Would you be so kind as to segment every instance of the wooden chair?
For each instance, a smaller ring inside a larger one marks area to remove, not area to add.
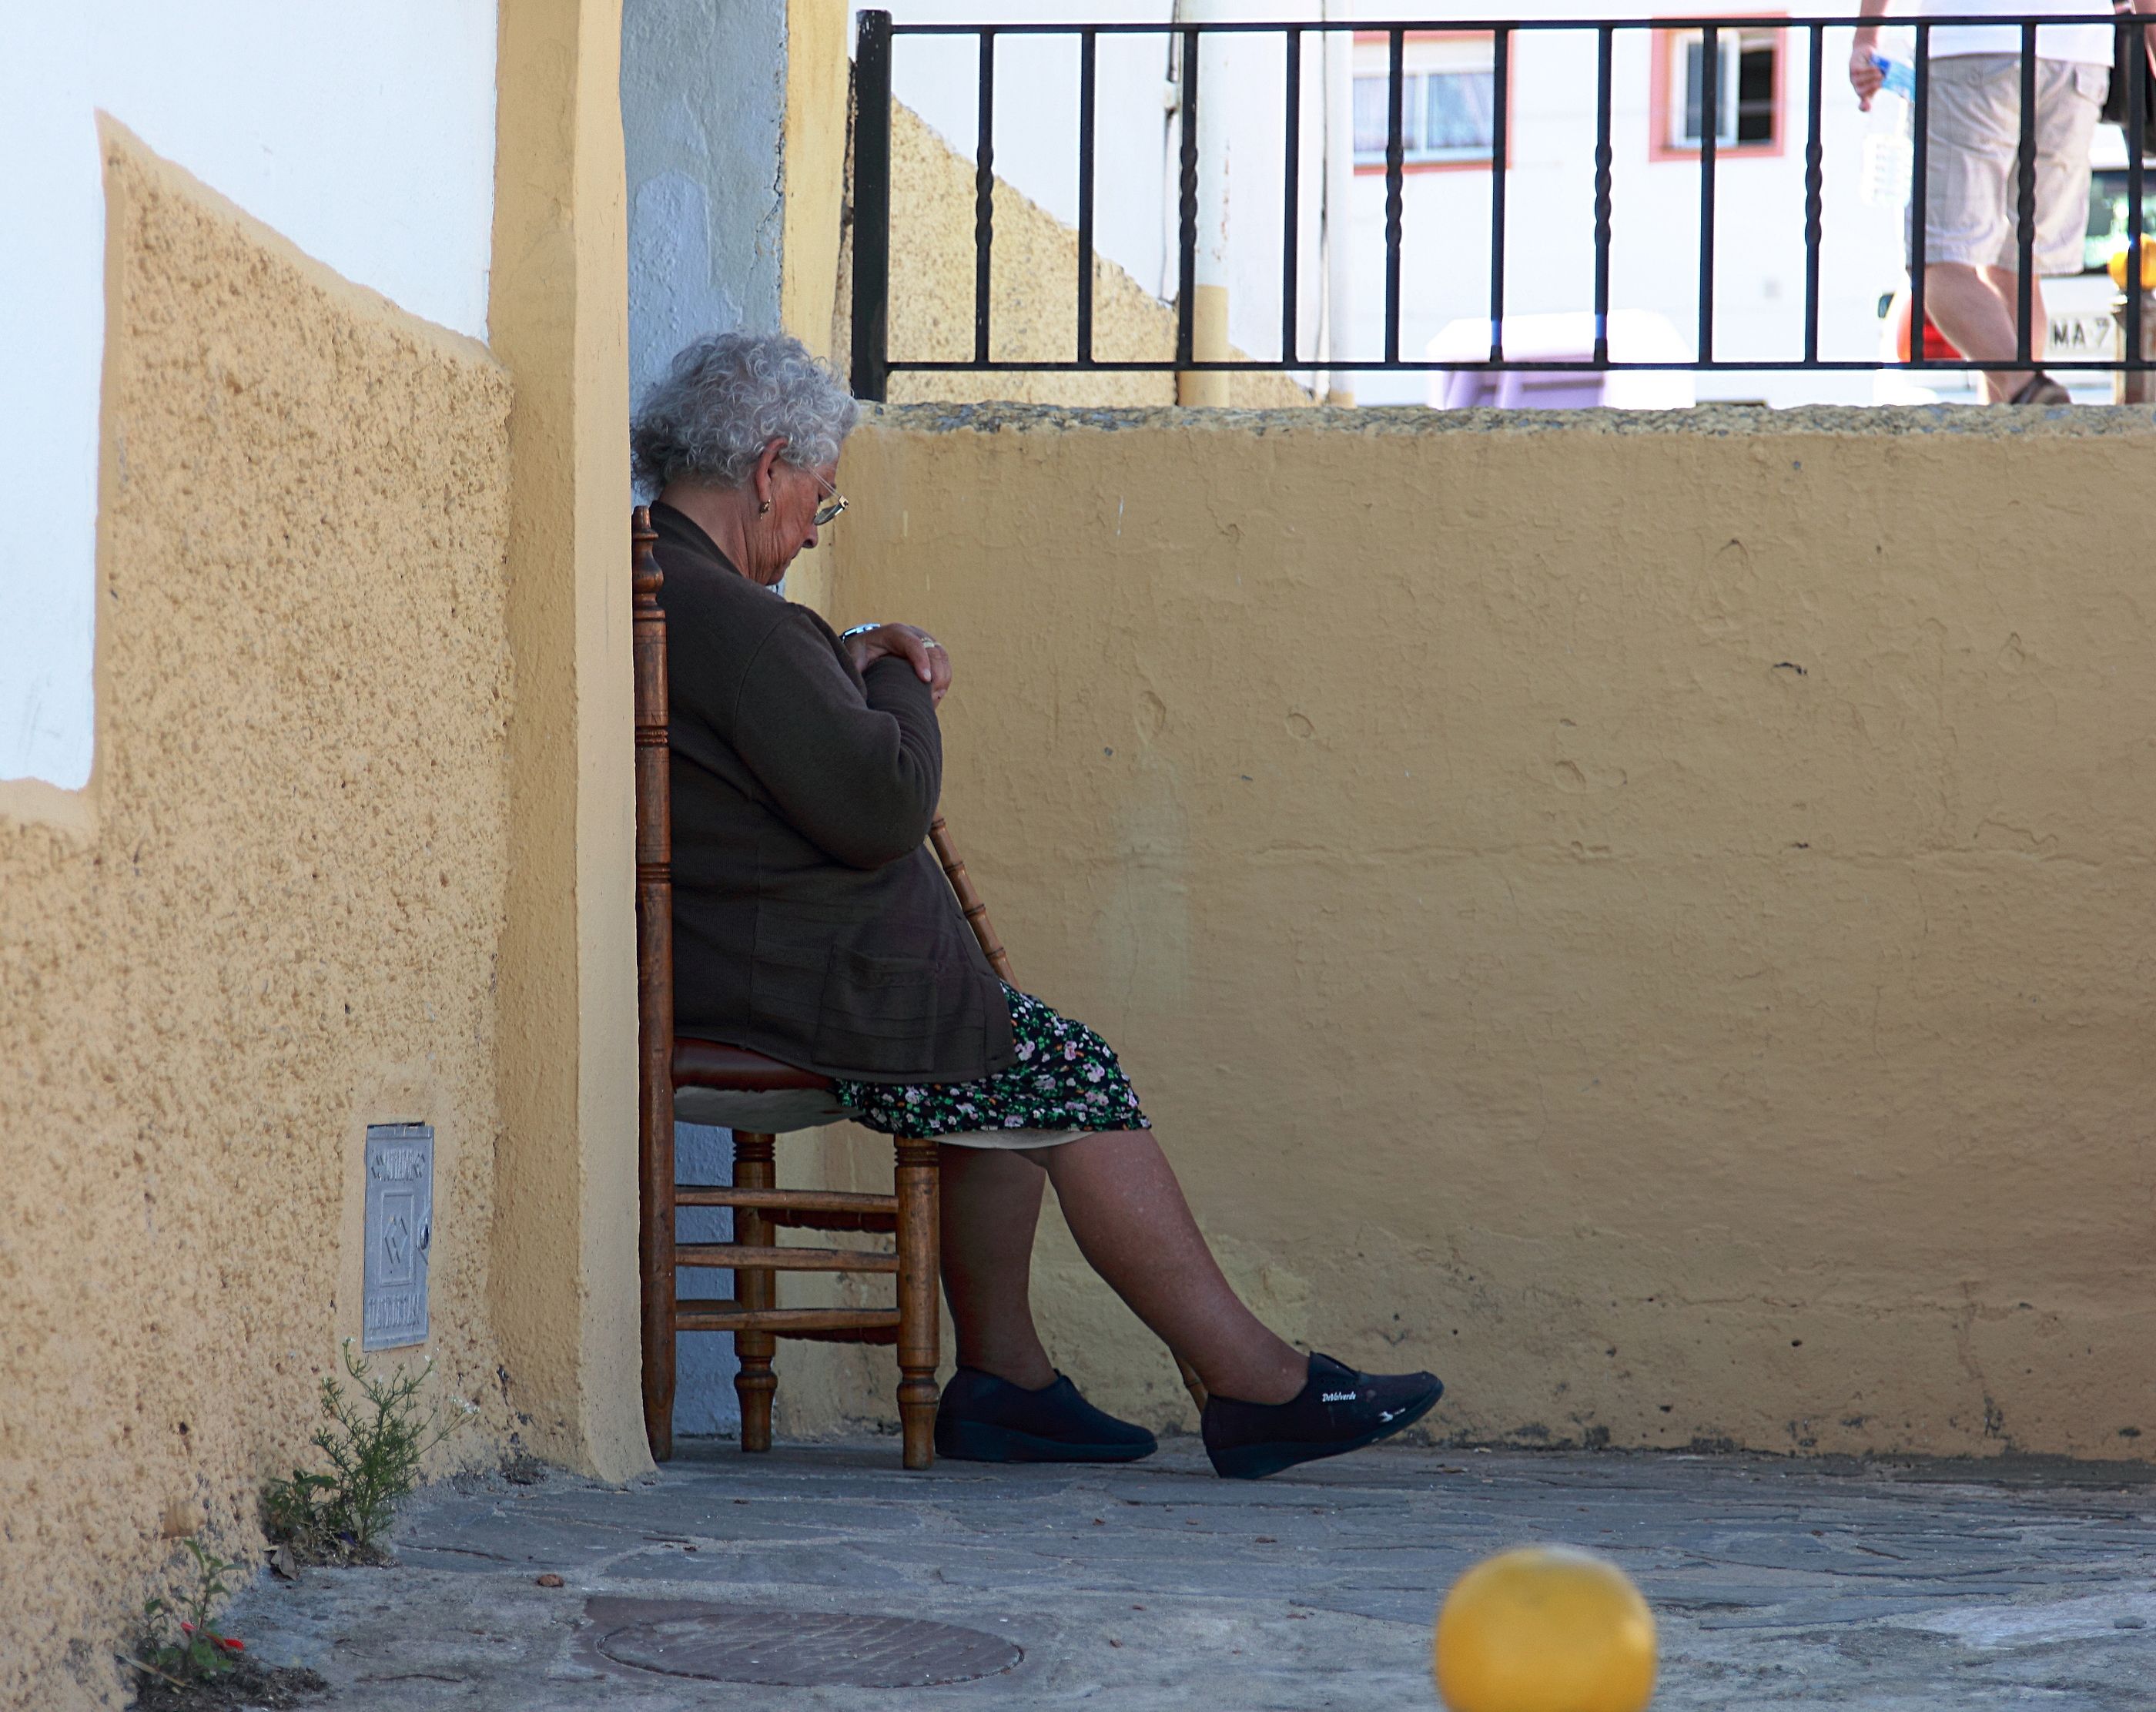
[[[635,705],[644,1404],[648,1438],[654,1460],[671,1458],[676,1335],[682,1331],[730,1331],[735,1336],[743,1451],[769,1449],[777,1339],[897,1344],[903,1466],[911,1470],[931,1467],[939,1350],[937,1145],[933,1140],[896,1138],[893,1194],[783,1190],[776,1186],[775,1134],[831,1122],[844,1115],[828,1079],[745,1048],[675,1034],[672,992],[670,774],[665,620],[657,599],[662,581],[647,510],[637,507],[632,526]],[[890,1309],[781,1308],[776,1276],[784,1270],[896,1274],[897,1304]],[[677,1090],[688,1090],[690,1119],[733,1128],[734,1182],[724,1187],[676,1184],[673,1139]],[[931,825],[930,841],[983,954],[1003,980],[1013,980],[1009,961],[939,815]],[[780,1227],[895,1234],[896,1254],[777,1246]],[[676,1206],[731,1207],[737,1221],[733,1243],[682,1243],[675,1239]],[[680,1298],[676,1268],[682,1265],[732,1268],[737,1293],[733,1299]],[[1178,1370],[1202,1416],[1207,1395],[1195,1372],[1178,1355]]]
[[[739,1046],[676,1035],[674,1030],[666,628],[657,599],[662,581],[647,510],[638,507],[632,524],[635,703],[643,1384],[647,1437],[655,1460],[671,1458],[676,1334],[685,1331],[731,1332],[735,1336],[743,1451],[768,1450],[778,1339],[896,1344],[904,1467],[916,1470],[931,1466],[938,1359],[938,1202],[936,1142],[896,1139],[893,1193],[782,1190],[775,1181],[775,1133],[830,1122],[843,1115],[828,1079]],[[784,1271],[895,1274],[897,1301],[892,1308],[787,1308],[778,1305],[778,1275]],[[731,1185],[682,1185],[675,1181],[674,1135],[677,1089],[688,1091],[690,1119],[734,1128],[734,1180]],[[896,1253],[778,1246],[778,1229],[892,1233]],[[732,1243],[676,1242],[676,1207],[731,1207],[737,1225]],[[733,1299],[680,1298],[675,1286],[680,1266],[732,1268],[737,1279]],[[939,819],[932,834],[978,936],[1006,969]]]

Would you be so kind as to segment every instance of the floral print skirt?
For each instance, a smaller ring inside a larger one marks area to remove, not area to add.
[[[1152,1128],[1113,1050],[1092,1031],[1014,988],[1006,986],[1016,1057],[1010,1068],[968,1082],[899,1085],[838,1079],[834,1085],[838,1099],[859,1113],[855,1122],[885,1134],[988,1145],[1045,1145],[1094,1132]],[[1003,1143],[998,1132],[1050,1132]]]

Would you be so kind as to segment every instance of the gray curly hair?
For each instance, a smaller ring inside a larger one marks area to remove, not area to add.
[[[791,335],[734,331],[698,337],[675,355],[666,374],[648,389],[633,420],[630,439],[634,474],[640,488],[654,495],[676,480],[690,479],[733,489],[746,485],[765,446],[773,439],[784,439],[783,460],[808,469],[833,463],[858,418],[857,403],[832,371]]]

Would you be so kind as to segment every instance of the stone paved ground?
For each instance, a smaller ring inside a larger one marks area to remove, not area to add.
[[[1251,1485],[1215,1481],[1188,1437],[1147,1463],[1112,1471],[942,1465],[927,1476],[901,1473],[891,1442],[783,1449],[762,1458],[694,1447],[654,1478],[619,1491],[556,1474],[533,1486],[473,1480],[415,1499],[399,1526],[398,1569],[305,1572],[299,1585],[263,1581],[243,1600],[233,1626],[271,1661],[313,1665],[332,1681],[334,1708],[542,1712],[685,1708],[1100,1707],[1272,1712],[1434,1706],[1427,1654],[1433,1610],[1450,1580],[1477,1556],[1520,1541],[1569,1541],[1611,1554],[1640,1581],[1661,1623],[1661,1709],[2052,1709],[2062,1712],[2156,1709],[2156,1484],[2146,1471],[1995,1463],[1874,1466],[1759,1458],[1377,1450]],[[622,1598],[767,1612],[773,1645],[802,1634],[782,1613],[838,1612],[939,1619],[999,1638],[1024,1655],[1008,1672],[937,1689],[757,1687],[657,1673],[611,1659],[598,1643],[637,1613]]]

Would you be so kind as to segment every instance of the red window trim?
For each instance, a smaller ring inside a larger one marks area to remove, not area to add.
[[[1788,13],[1753,8],[1726,13],[1705,13],[1682,28],[1653,31],[1648,142],[1650,162],[1697,162],[1700,149],[1672,145],[1672,64],[1677,40],[1700,26],[1731,18],[1786,18]],[[1774,140],[1769,143],[1719,144],[1715,151],[1717,162],[1737,158],[1756,159],[1780,158],[1787,151],[1789,30],[1776,31],[1776,55],[1774,98]]]
[[[1495,153],[1478,157],[1439,161],[1402,162],[1404,175],[1465,172],[1490,172]],[[1492,40],[1490,31],[1425,29],[1404,31],[1404,41],[1442,40]],[[1508,160],[1512,156],[1517,53],[1508,56],[1506,110],[1506,144]],[[1357,44],[1388,44],[1392,32],[1383,29],[1358,29],[1353,37]],[[1352,167],[1355,176],[1383,176],[1387,169],[1383,162],[1357,162]]]

